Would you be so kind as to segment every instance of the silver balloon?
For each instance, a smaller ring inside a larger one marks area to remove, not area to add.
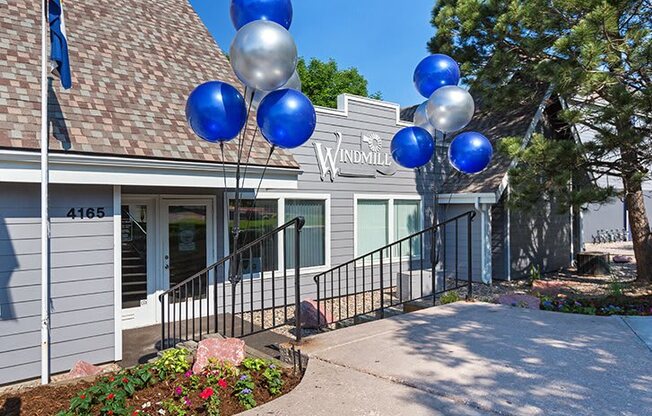
[[[421,127],[429,132],[434,139],[436,135],[436,130],[429,121],[427,113],[427,109],[428,101],[424,101],[423,103],[419,105],[415,111],[414,117],[413,121],[415,126]]]
[[[248,105],[251,100],[251,105],[252,109],[257,109],[260,103],[271,91],[256,90],[250,89],[245,100]],[[300,91],[302,90],[302,84],[299,75],[297,71],[295,71],[291,78],[280,89],[292,89]]]
[[[298,61],[296,45],[290,33],[282,26],[274,22],[262,20],[258,20],[247,24],[238,31],[230,47],[230,61],[236,76],[247,86],[256,90],[271,91],[278,89],[288,82],[295,71]]]
[[[454,132],[462,129],[470,122],[474,115],[475,107],[473,99],[469,92],[464,89],[457,86],[445,86],[436,90],[431,96],[428,101],[427,110],[428,119],[435,129],[439,130],[446,133]]]

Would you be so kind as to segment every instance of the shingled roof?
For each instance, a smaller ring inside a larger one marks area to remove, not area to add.
[[[496,109],[485,107],[481,100],[476,99],[476,111],[473,120],[463,131],[477,131],[486,136],[492,143],[495,150],[498,141],[505,137],[525,137],[536,118],[539,108],[544,104],[545,88],[537,88],[528,100],[509,108],[500,108]],[[462,174],[445,163],[444,170],[447,174],[438,192],[447,194],[462,193],[496,193],[509,169],[512,161],[501,153],[495,152],[494,157],[487,169],[476,175],[468,175]],[[401,110],[401,118],[405,121],[413,122],[417,105]],[[451,137],[447,137],[446,143],[450,143]],[[447,155],[440,159],[447,161]]]
[[[74,87],[64,92],[56,79],[50,91],[49,109],[50,125],[50,147],[51,151],[205,162],[222,162],[219,146],[200,141],[188,127],[184,116],[186,97],[198,83],[215,79],[239,85],[224,54],[215,42],[187,0],[124,0],[117,2],[80,0],[65,2],[65,15]],[[39,150],[40,96],[40,6],[32,0],[0,0],[0,148]],[[249,163],[264,165],[271,147],[258,134]],[[269,166],[298,168],[298,164],[288,152],[276,150],[271,158]],[[225,146],[225,162],[237,162],[237,143],[233,141]]]

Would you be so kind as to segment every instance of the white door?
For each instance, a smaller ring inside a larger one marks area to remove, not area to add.
[[[156,320],[157,303],[156,294],[158,288],[156,276],[156,237],[157,229],[156,224],[155,199],[123,197],[121,209],[122,218],[122,313],[123,329],[139,327],[154,324]]]
[[[176,199],[174,200],[163,200],[161,205],[163,221],[162,228],[163,279],[162,289],[166,290],[174,287],[214,262],[214,247],[215,233],[213,223],[213,199]],[[202,287],[196,298],[205,297],[206,288]]]

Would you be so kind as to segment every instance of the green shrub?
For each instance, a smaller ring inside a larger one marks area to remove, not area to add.
[[[459,295],[456,291],[453,291],[442,294],[440,298],[441,305],[448,304],[460,301],[461,299]]]
[[[187,358],[189,354],[188,350],[181,348],[176,348],[163,351],[161,357],[155,362],[154,366],[157,370],[161,379],[173,376],[178,373],[184,373],[191,368]]]

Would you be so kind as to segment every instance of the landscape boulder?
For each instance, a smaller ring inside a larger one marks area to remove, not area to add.
[[[617,255],[612,258],[612,259],[614,263],[630,263],[633,261],[632,257],[623,255]]]
[[[536,310],[540,309],[540,299],[534,296],[527,295],[523,294],[503,294],[498,299],[498,303],[503,305],[507,305],[517,307]]]
[[[326,308],[323,303],[320,310],[316,301],[312,299],[308,299],[300,302],[301,318],[301,328],[306,329],[316,329],[327,326],[333,323],[334,321],[331,311]],[[296,312],[295,315],[295,322],[299,322],[296,318]]]
[[[199,342],[196,353],[195,360],[192,370],[194,374],[199,374],[209,364],[209,360],[213,359],[219,362],[226,362],[237,366],[241,364],[245,357],[245,342],[239,339],[233,338],[208,338]]]
[[[83,377],[94,376],[102,372],[103,369],[88,362],[80,360],[75,363],[73,367],[68,374],[67,374],[62,378],[67,380],[72,379]]]

